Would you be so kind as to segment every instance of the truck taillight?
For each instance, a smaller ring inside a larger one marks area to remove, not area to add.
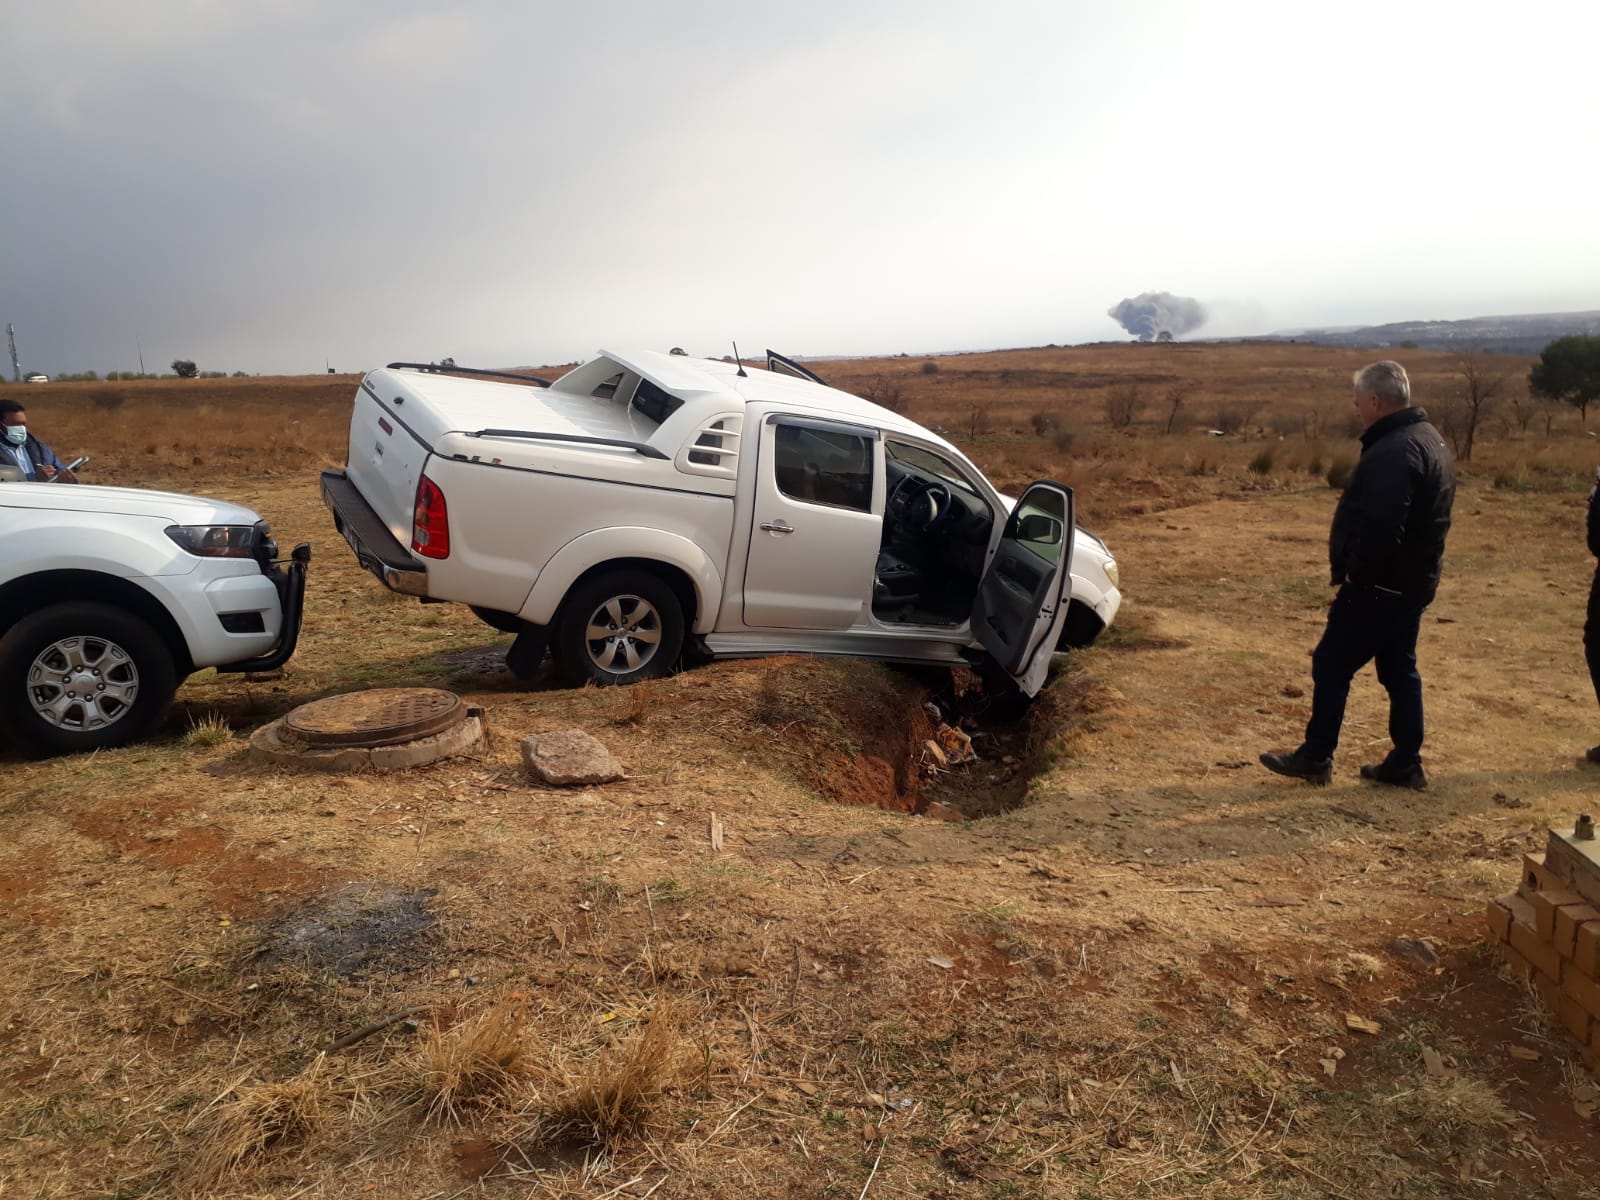
[[[418,486],[414,508],[412,550],[426,558],[443,559],[448,557],[450,549],[447,506],[444,494],[433,481],[423,475]]]

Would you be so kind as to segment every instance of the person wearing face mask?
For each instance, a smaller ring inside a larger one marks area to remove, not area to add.
[[[52,449],[28,431],[25,406],[15,400],[0,400],[0,458],[0,466],[17,466],[28,481],[78,483],[78,478],[56,455]]]

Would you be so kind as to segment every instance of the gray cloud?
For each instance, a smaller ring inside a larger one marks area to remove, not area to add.
[[[1569,13],[1560,46],[1548,45],[1535,15],[1509,14],[1493,38],[1532,37],[1540,53],[1504,59],[1502,88],[1474,90],[1455,68],[1489,32],[1384,14],[1393,53],[1410,62],[1399,90],[1350,95],[1347,63],[1366,48],[1360,19],[1327,29],[1316,9],[1155,22],[1140,8],[1027,3],[994,12],[954,0],[825,0],[806,8],[701,0],[575,5],[565,0],[57,0],[11,6],[0,92],[0,323],[15,322],[25,371],[106,371],[192,358],[204,369],[294,373],[448,355],[487,366],[568,361],[607,343],[724,351],[731,340],[806,353],[909,353],[1103,338],[1114,328],[1101,307],[1128,277],[1179,279],[1209,297],[1261,296],[1271,320],[1216,307],[1207,331],[1594,307],[1600,240],[1565,236],[1585,223],[1600,164],[1581,155],[1532,221],[1527,190],[1508,174],[1462,193],[1454,169],[1490,136],[1552,161],[1580,138],[1589,104],[1587,49],[1600,34],[1600,5]],[[1404,192],[1364,208],[1326,187],[1329,148],[1301,130],[1410,121],[1445,104],[1454,120],[1413,147]],[[1185,104],[1195,111],[1194,133],[1150,152],[1149,133]],[[1254,62],[1251,73],[1216,72],[1217,51]],[[1277,55],[1284,43],[1314,45],[1306,55]]]
[[[1176,338],[1199,328],[1207,319],[1207,310],[1200,301],[1166,292],[1145,292],[1136,297],[1124,299],[1106,313],[1120,323],[1123,328],[1143,341],[1153,340],[1163,331]]]

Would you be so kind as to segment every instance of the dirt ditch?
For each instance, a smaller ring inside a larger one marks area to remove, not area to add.
[[[830,801],[956,821],[994,816],[1025,804],[1033,781],[1071,740],[1087,708],[1088,690],[1067,666],[1037,700],[1027,703],[1004,681],[988,680],[969,670],[883,670],[859,691],[822,698],[815,695],[801,660],[779,658],[764,669],[750,710],[753,724],[775,735],[792,756],[797,776]]]

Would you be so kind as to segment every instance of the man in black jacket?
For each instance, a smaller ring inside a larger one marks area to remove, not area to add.
[[[1360,767],[1364,779],[1421,790],[1428,783],[1419,757],[1424,735],[1422,689],[1415,652],[1422,614],[1436,593],[1455,489],[1455,468],[1441,435],[1427,422],[1425,411],[1410,406],[1410,382],[1401,364],[1385,360],[1368,365],[1354,376],[1354,405],[1364,425],[1361,456],[1334,514],[1329,543],[1332,584],[1339,588],[1313,659],[1313,702],[1304,742],[1294,752],[1261,754],[1261,763],[1274,772],[1320,784],[1328,784],[1352,678],[1370,660],[1390,699],[1389,733],[1394,746],[1383,762]]]

